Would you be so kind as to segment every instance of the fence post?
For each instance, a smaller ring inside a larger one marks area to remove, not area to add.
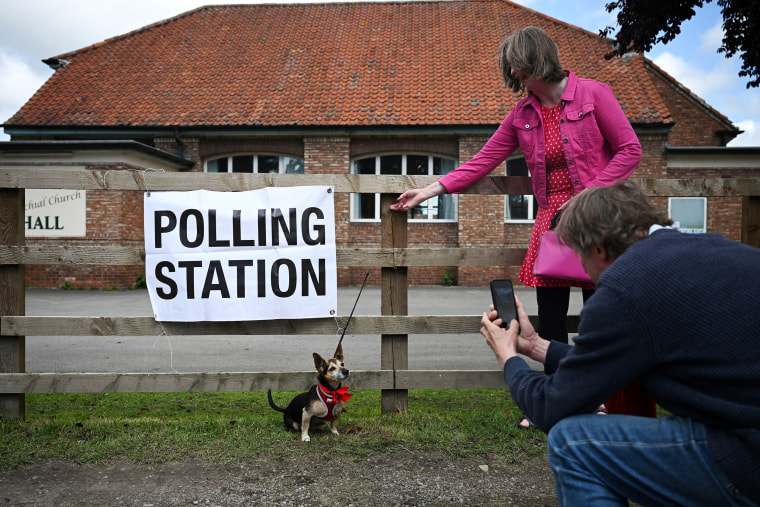
[[[24,189],[11,189],[5,188],[0,190],[0,245],[21,246],[25,243],[24,226],[24,220],[25,210],[24,201],[25,193]],[[13,315],[25,315],[25,270],[23,264],[0,265],[0,316]],[[0,373],[20,373],[25,371],[25,337],[8,336],[0,338]],[[0,394],[0,417],[25,419],[25,395],[21,394]]]
[[[381,315],[408,315],[408,282],[407,267],[382,267],[381,272]],[[381,194],[381,225],[382,235],[381,248],[407,248],[407,213],[397,212],[391,212],[390,206],[395,200],[397,196],[393,194]],[[394,386],[396,370],[408,370],[408,334],[382,334],[381,339],[381,370],[394,370]],[[381,399],[381,412],[385,414],[406,410],[408,406],[408,391],[404,389],[388,389],[382,390]]]

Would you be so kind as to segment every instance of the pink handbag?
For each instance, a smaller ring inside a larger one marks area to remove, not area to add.
[[[549,230],[540,237],[535,261],[533,271],[534,276],[563,279],[586,282],[591,282],[590,278],[581,265],[579,255],[573,251],[570,247],[563,243],[553,230]]]

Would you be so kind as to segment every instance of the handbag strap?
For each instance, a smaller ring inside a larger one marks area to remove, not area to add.
[[[550,225],[549,230],[554,230],[557,226],[564,211],[564,209],[559,209],[553,217],[550,222]]]

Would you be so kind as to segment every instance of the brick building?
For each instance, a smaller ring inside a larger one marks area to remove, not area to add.
[[[543,27],[558,44],[563,65],[579,75],[609,83],[643,145],[644,157],[633,177],[675,178],[706,177],[707,173],[756,178],[758,151],[724,148],[740,131],[728,120],[640,54],[605,61],[612,41],[519,5],[499,0],[218,6],[204,7],[45,61],[58,70],[4,127],[12,141],[0,144],[0,164],[50,165],[143,170],[150,166],[172,171],[307,173],[312,174],[443,174],[476,154],[519,98],[503,88],[496,58],[501,41],[516,28],[532,25]],[[441,196],[410,213],[409,245],[468,246],[527,246],[535,210],[532,196]],[[142,244],[142,197],[92,191],[87,193],[87,233],[83,238],[28,238],[27,244]],[[336,238],[341,247],[377,246],[381,238],[378,196],[364,194],[336,195]],[[27,283],[32,286],[124,287],[135,283],[135,266],[121,270],[77,267],[27,266]],[[741,198],[713,198],[704,205],[707,230],[741,240]],[[496,276],[517,277],[517,268],[462,267],[450,273],[461,285],[483,285]],[[442,268],[409,268],[410,284],[439,284],[447,271]],[[494,172],[500,174],[527,175],[519,152]],[[339,284],[359,283],[364,275],[363,269],[339,268]],[[710,149],[724,160],[719,166],[704,165],[701,149]],[[107,156],[93,142],[120,141]],[[143,157],[139,163],[128,164],[137,153]],[[52,157],[63,150],[75,156]]]

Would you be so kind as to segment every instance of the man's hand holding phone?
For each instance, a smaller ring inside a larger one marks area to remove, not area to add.
[[[489,346],[494,352],[501,366],[510,358],[520,353],[540,362],[544,363],[550,342],[541,338],[536,332],[522,304],[516,297],[509,280],[494,280],[491,284],[491,289],[494,302],[491,306],[491,313],[484,313],[481,322],[482,326],[480,332],[486,339]],[[504,322],[502,315],[508,317],[508,321]],[[500,320],[499,325],[495,323]]]
[[[482,326],[479,333],[486,338],[487,343],[494,353],[502,369],[507,360],[517,355],[517,345],[519,333],[518,331],[519,327],[516,320],[512,320],[510,328],[505,329],[495,324],[494,320],[499,320],[498,316],[492,320],[491,316],[493,316],[498,312],[492,311],[490,315],[484,312],[481,322]]]

